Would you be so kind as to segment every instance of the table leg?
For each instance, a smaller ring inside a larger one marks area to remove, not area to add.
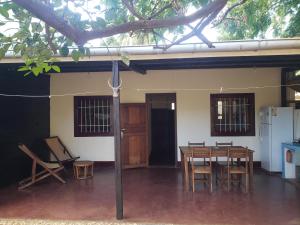
[[[250,177],[249,175],[250,185],[250,189],[252,189],[253,183],[253,155],[252,151],[249,155],[249,169]]]
[[[75,179],[76,177],[75,165],[73,165],[73,175]]]
[[[88,170],[87,172],[88,166],[84,166],[84,178],[87,178],[87,174]]]
[[[188,157],[184,156],[184,163],[185,179],[185,190],[188,191],[189,191],[189,174],[188,161]]]
[[[181,157],[181,162],[180,166],[181,164],[182,178],[183,184],[185,184],[185,177],[184,162],[184,155],[182,151],[180,151]]]

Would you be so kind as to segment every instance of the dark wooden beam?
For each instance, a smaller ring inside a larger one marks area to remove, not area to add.
[[[123,68],[133,71],[142,75],[144,75],[148,72],[146,70],[135,64],[131,63],[130,64],[130,65],[125,64],[124,62],[120,61],[120,64]]]
[[[123,193],[122,174],[121,141],[120,115],[120,96],[118,95],[117,97],[113,97],[113,110],[114,132],[114,137],[115,159],[115,177],[116,203],[116,217],[118,220],[123,219]],[[120,83],[119,69],[119,65],[118,61],[113,61],[112,66],[112,77],[113,87],[118,87]]]

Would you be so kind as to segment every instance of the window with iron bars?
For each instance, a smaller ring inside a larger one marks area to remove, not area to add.
[[[255,136],[255,108],[254,93],[238,93],[236,94],[211,94],[210,98],[211,106],[211,136]]]
[[[101,136],[112,136],[113,134],[112,106],[112,96],[74,96],[74,137]]]

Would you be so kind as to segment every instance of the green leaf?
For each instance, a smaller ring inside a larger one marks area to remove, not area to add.
[[[59,50],[60,55],[64,57],[67,57],[69,53],[69,49],[67,45],[65,43],[64,46],[61,48]]]
[[[24,77],[25,77],[31,74],[31,71],[30,71],[26,73],[25,72]]]
[[[31,25],[33,34],[34,33],[38,33],[43,31],[43,28],[41,24],[36,22],[32,22]]]
[[[78,62],[80,57],[81,57],[81,53],[78,51],[77,50],[73,50],[71,54],[73,60],[77,62]]]
[[[33,67],[31,70],[35,76],[38,76],[41,72],[42,74],[43,68],[41,67]]]
[[[52,68],[53,67],[48,65],[44,67],[45,71],[45,72],[49,72]]]
[[[0,49],[0,58],[1,60],[4,56],[5,58],[5,55],[9,48],[11,44],[9,43],[10,44],[6,44],[1,48]]]
[[[8,10],[3,7],[0,7],[0,14],[4,17],[8,19],[9,17],[9,15]]]
[[[53,65],[50,67],[55,71],[59,73],[61,72],[61,70],[59,66]]]
[[[85,48],[86,52],[84,53],[88,56],[91,56],[91,53],[89,48]]]
[[[81,46],[79,48],[78,46],[78,50],[83,56],[85,53],[85,48]]]
[[[31,71],[30,67],[26,66],[22,66],[16,71],[26,71],[30,70]]]
[[[33,60],[29,58],[25,57],[24,60],[26,65],[29,66],[33,63]]]
[[[96,21],[92,21],[91,25],[93,29],[102,29],[106,27],[107,25],[107,24],[106,20],[102,19],[104,18],[98,17],[97,16]]]
[[[24,46],[23,44],[16,44],[13,49],[14,53],[17,54],[21,51]]]
[[[54,7],[60,7],[62,4],[62,0],[56,0],[52,1],[54,2]]]
[[[130,65],[130,60],[128,56],[129,55],[122,54],[121,57],[122,62],[128,66]]]

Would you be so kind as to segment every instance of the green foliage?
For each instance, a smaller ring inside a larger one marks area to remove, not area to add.
[[[265,38],[266,36],[271,34],[275,37],[292,37],[300,35],[300,0],[251,0],[239,7],[232,10],[222,24],[218,27],[221,34],[221,39],[224,40],[250,39],[259,38]]]

